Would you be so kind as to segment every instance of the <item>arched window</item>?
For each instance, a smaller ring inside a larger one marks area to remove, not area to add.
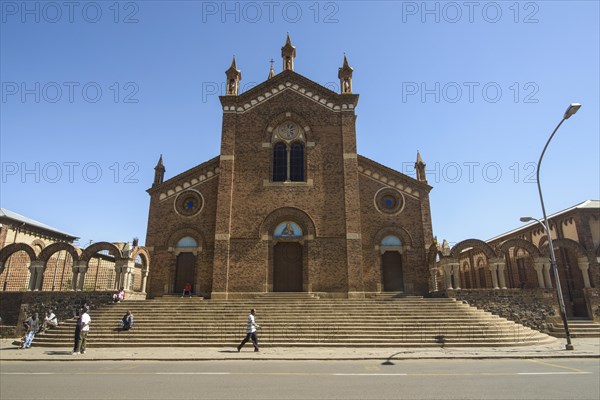
[[[197,243],[192,237],[186,236],[179,240],[176,246],[178,249],[185,248],[196,248],[198,247]]]
[[[273,182],[282,182],[287,180],[287,151],[285,143],[276,143],[273,149]]]
[[[303,129],[295,123],[291,121],[287,121],[274,128],[272,140],[273,146],[273,159],[272,182],[305,182],[305,149],[306,137]]]
[[[401,242],[399,238],[390,234],[382,239],[381,244],[383,246],[400,246],[401,244]]]
[[[294,182],[299,182],[304,181],[304,145],[301,143],[292,143],[291,147],[290,162],[290,180]]]

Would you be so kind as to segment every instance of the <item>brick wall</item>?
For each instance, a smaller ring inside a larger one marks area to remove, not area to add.
[[[168,250],[181,236],[193,236],[203,247],[196,257],[196,292],[204,296],[222,296],[224,292],[253,293],[272,290],[273,262],[273,229],[281,222],[291,219],[303,227],[303,289],[321,292],[376,291],[381,280],[380,258],[373,246],[373,236],[385,226],[393,225],[405,228],[413,243],[404,258],[405,289],[409,292],[427,293],[429,275],[426,263],[426,250],[432,242],[428,194],[428,186],[382,166],[396,180],[412,185],[413,195],[406,198],[405,210],[397,216],[383,215],[376,210],[373,203],[374,192],[386,185],[360,176],[358,165],[361,159],[356,154],[355,115],[353,111],[333,111],[326,103],[344,106],[357,103],[358,95],[338,95],[293,72],[286,71],[239,96],[221,96],[221,104],[228,109],[242,107],[253,102],[254,97],[291,82],[320,97],[325,103],[319,102],[293,90],[282,91],[242,113],[223,112],[221,155],[150,189],[151,199],[146,246],[150,247],[153,263],[149,279],[149,296],[159,296],[173,290],[177,256]],[[304,130],[305,156],[305,182],[291,185],[270,181],[272,174],[273,128],[290,119]],[[205,206],[199,214],[189,217],[180,216],[174,208],[177,195],[191,189],[201,191]],[[214,169],[218,164],[219,174],[204,182],[192,181],[206,169]]]

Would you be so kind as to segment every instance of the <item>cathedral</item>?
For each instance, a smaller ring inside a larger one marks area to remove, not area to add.
[[[162,155],[156,167],[153,184],[149,190],[150,200],[146,245],[150,251],[153,265],[147,290],[150,297],[181,293],[184,285],[189,282],[197,295],[215,299],[249,298],[271,292],[304,292],[330,298],[365,298],[387,291],[422,295],[430,290],[428,256],[433,241],[429,196],[431,188],[427,183],[424,163],[417,153],[416,179],[357,154],[356,144],[356,109],[359,97],[352,89],[353,71],[345,55],[339,71],[340,93],[336,93],[296,72],[294,66],[296,50],[288,36],[281,50],[283,70],[276,74],[272,67],[267,80],[243,93],[239,92],[242,76],[234,58],[226,74],[226,94],[220,98],[223,113],[220,155],[166,180]]]

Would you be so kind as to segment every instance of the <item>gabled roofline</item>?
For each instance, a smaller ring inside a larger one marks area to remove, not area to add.
[[[265,88],[278,83],[283,80],[297,78],[303,81],[308,84],[316,86],[331,96],[339,96],[340,94],[292,70],[285,70],[278,73],[272,78],[264,81],[250,89],[237,96],[240,101],[251,100],[246,97],[254,97],[261,94],[265,89]],[[229,95],[224,97],[230,97]]]
[[[416,185],[422,189],[426,190],[429,193],[433,187],[424,182],[419,181],[416,179],[396,170],[379,163],[359,154],[358,155],[358,159],[359,163],[364,162],[368,164],[371,164],[377,167],[382,169],[388,173],[395,175],[407,180],[412,184]]]
[[[579,209],[593,209],[600,208],[600,200],[593,200],[589,199],[570,207],[563,210],[557,212],[548,216],[549,220],[568,213],[574,210]],[[536,220],[523,226],[504,233],[496,236],[490,239],[486,240],[487,243],[492,242],[501,238],[505,236],[510,236],[522,231],[525,231],[535,226],[539,226],[539,224]]]
[[[158,185],[149,188],[145,191],[151,195],[160,190],[165,188],[169,185],[173,184],[178,180],[185,177],[186,175],[194,172],[199,171],[209,166],[213,163],[219,163],[220,159],[220,155],[212,158],[198,165],[180,173],[172,177]]]

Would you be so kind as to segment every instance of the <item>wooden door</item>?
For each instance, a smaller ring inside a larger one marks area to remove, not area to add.
[[[382,256],[382,270],[384,291],[403,291],[404,289],[402,266],[402,261],[401,254],[396,251],[387,251]]]
[[[182,293],[184,285],[188,282],[192,285],[192,290],[195,290],[194,284],[195,272],[196,256],[192,253],[184,252],[186,253],[180,253],[177,258],[176,271],[174,293]]]
[[[273,289],[274,292],[301,292],[303,289],[302,268],[303,264],[302,247],[301,243],[291,242],[281,242],[274,245],[274,250]]]

